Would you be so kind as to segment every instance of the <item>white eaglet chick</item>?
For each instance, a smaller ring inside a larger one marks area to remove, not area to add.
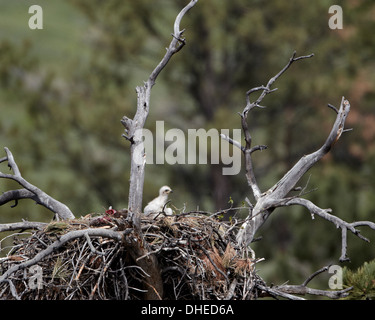
[[[173,213],[171,208],[164,207],[168,200],[168,195],[173,192],[171,188],[168,186],[164,186],[160,188],[159,192],[159,196],[148,203],[144,209],[144,213],[145,215],[153,218],[157,216],[159,213],[163,212],[163,208],[166,215],[172,215]]]

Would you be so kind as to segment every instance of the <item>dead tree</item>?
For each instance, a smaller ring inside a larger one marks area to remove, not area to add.
[[[336,216],[330,214],[331,209],[323,209],[317,206],[309,200],[302,198],[303,192],[298,195],[290,195],[291,192],[295,190],[296,185],[308,170],[313,166],[329,152],[344,132],[349,131],[344,128],[345,121],[350,110],[350,103],[343,96],[339,109],[329,104],[328,106],[333,109],[336,115],[336,119],[328,136],[322,147],[314,152],[304,156],[273,186],[264,192],[260,191],[255,175],[253,167],[252,155],[255,151],[267,149],[267,146],[261,145],[252,146],[252,138],[246,121],[250,111],[256,108],[264,108],[261,103],[265,96],[277,90],[277,88],[271,88],[275,81],[295,62],[307,58],[311,58],[313,54],[297,57],[295,51],[286,66],[277,74],[269,80],[266,86],[261,86],[253,88],[246,92],[246,104],[243,110],[240,114],[242,128],[245,139],[245,147],[240,143],[222,134],[222,138],[228,141],[235,146],[241,149],[245,159],[245,166],[247,182],[256,201],[255,205],[250,204],[249,213],[245,221],[241,227],[237,235],[237,241],[239,246],[247,246],[253,241],[256,233],[267,220],[276,208],[281,207],[295,205],[299,205],[304,207],[310,212],[312,216],[317,215],[335,224],[336,228],[341,228],[342,234],[342,247],[340,261],[349,260],[346,254],[347,242],[347,232],[348,230],[363,240],[369,241],[359,233],[361,232],[355,227],[362,226],[367,226],[375,230],[375,223],[367,221],[362,221],[350,223],[344,221]],[[251,101],[250,96],[258,91],[260,94],[255,101]]]
[[[64,221],[46,223],[25,221],[0,225],[0,231],[32,230],[31,236],[21,239],[0,262],[0,298],[48,298],[79,299],[82,295],[90,299],[129,298],[131,290],[137,292],[131,298],[161,299],[167,296],[172,299],[185,298],[218,299],[255,299],[263,295],[279,296],[289,299],[301,299],[297,295],[312,294],[334,298],[346,296],[349,289],[334,291],[315,290],[307,287],[308,281],[328,268],[323,268],[312,275],[301,285],[283,285],[269,288],[256,273],[255,265],[263,259],[256,259],[255,254],[248,246],[254,239],[255,234],[277,207],[296,205],[305,206],[312,215],[318,215],[342,229],[342,252],[340,260],[346,260],[347,230],[365,240],[356,227],[364,225],[375,230],[375,224],[367,221],[348,223],[330,213],[331,209],[322,209],[303,197],[303,191],[297,196],[290,195],[303,175],[332,148],[345,130],[344,125],[351,105],[343,97],[339,109],[329,105],[336,113],[336,120],[327,139],[321,148],[311,154],[303,156],[277,183],[266,192],[262,192],[257,183],[253,168],[252,155],[254,151],[266,149],[264,145],[252,146],[252,140],[247,122],[248,113],[255,108],[262,108],[261,103],[265,96],[275,91],[271,86],[294,62],[313,55],[298,57],[294,54],[285,67],[264,86],[253,88],[246,93],[246,104],[241,114],[241,123],[245,138],[245,145],[226,136],[221,137],[242,150],[245,160],[247,181],[255,200],[255,206],[249,202],[249,213],[236,235],[237,222],[226,223],[214,218],[221,212],[208,215],[204,212],[190,212],[151,221],[142,216],[142,200],[145,169],[145,153],[141,134],[149,112],[151,91],[158,76],[170,60],[186,44],[180,24],[183,17],[199,0],[191,0],[176,17],[172,39],[166,53],[143,86],[137,87],[137,110],[133,119],[124,116],[121,121],[125,129],[124,138],[130,142],[131,165],[128,209],[117,211],[111,208],[101,216],[76,219],[68,207],[45,193],[23,178],[11,152],[5,147],[6,156],[0,159],[0,163],[7,162],[13,174],[0,173],[0,178],[11,179],[19,183],[24,188],[5,192],[0,197],[0,205],[13,201],[29,198],[46,207]],[[50,273],[48,287],[41,295],[38,291],[29,290],[25,284],[26,269],[40,263]],[[68,274],[62,285],[53,283],[58,266],[65,266]],[[250,95],[261,92],[257,99],[251,102]],[[169,292],[165,294],[165,286],[172,286]],[[133,282],[141,286],[135,288]]]

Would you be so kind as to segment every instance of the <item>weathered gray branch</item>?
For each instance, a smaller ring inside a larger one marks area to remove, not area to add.
[[[24,221],[22,222],[10,223],[4,224],[0,224],[0,232],[10,231],[19,230],[24,230],[33,229],[42,230],[47,224],[48,223],[36,222]]]
[[[308,155],[303,156],[293,167],[290,171],[286,173],[284,177],[271,188],[268,192],[273,193],[273,198],[282,198],[295,187],[296,184],[301,178],[311,167],[328,153],[341,136],[344,129],[345,121],[350,110],[350,102],[343,97],[341,103],[340,108],[337,115],[336,120],[328,137],[322,147],[316,151]]]
[[[13,172],[13,174],[7,174],[0,172],[0,178],[9,179],[13,180],[19,183],[25,189],[14,190],[3,193],[0,197],[0,205],[8,202],[12,200],[16,201],[20,199],[28,198],[32,199],[50,210],[58,215],[62,219],[70,219],[74,218],[74,215],[68,207],[64,204],[58,201],[47,194],[40,189],[33,185],[23,178],[17,165],[12,154],[9,149],[5,147],[5,150],[7,155],[6,160],[3,157],[1,162],[8,160],[8,165]]]
[[[347,256],[347,232],[348,230],[361,239],[369,243],[369,240],[360,234],[360,230],[356,229],[356,227],[361,226],[366,226],[374,230],[375,230],[375,223],[368,221],[360,221],[349,223],[330,213],[333,210],[329,209],[324,209],[320,208],[307,199],[300,198],[296,197],[287,201],[283,205],[287,206],[294,205],[299,205],[303,206],[308,209],[312,216],[317,215],[324,219],[333,223],[336,227],[341,229],[342,244],[341,255],[339,259],[342,262],[350,260]]]
[[[351,287],[340,290],[323,290],[315,289],[307,287],[308,283],[314,278],[318,275],[330,269],[328,265],[315,272],[311,275],[300,285],[285,285],[275,286],[271,288],[264,286],[258,284],[258,288],[271,295],[275,297],[281,297],[292,300],[303,300],[305,299],[299,296],[303,296],[307,294],[310,295],[316,295],[322,297],[327,297],[333,299],[337,299],[345,297],[349,295],[349,291],[353,288]]]
[[[252,211],[252,215],[247,218],[238,234],[237,239],[240,244],[249,244],[253,239],[256,232],[268,218],[275,208],[285,205],[285,198],[288,193],[293,190],[295,186],[305,173],[317,162],[325,155],[327,154],[340,137],[343,131],[346,118],[350,110],[350,103],[344,98],[342,98],[341,104],[334,124],[331,131],[322,147],[310,154],[304,156],[272,187],[267,191],[263,193],[257,198],[257,202]]]
[[[314,289],[303,285],[284,285],[280,286],[276,286],[272,288],[270,293],[276,296],[281,296],[293,300],[305,300],[301,297],[297,297],[294,295],[315,295],[321,297],[327,297],[331,299],[336,299],[343,298],[349,295],[348,291],[352,290],[352,287],[340,290],[331,291],[327,290]],[[269,291],[271,289],[266,289]]]
[[[260,104],[265,97],[269,94],[277,90],[277,88],[271,89],[271,87],[278,78],[296,61],[312,57],[312,54],[305,56],[296,57],[296,52],[294,52],[292,56],[282,70],[269,80],[266,86],[262,86],[250,89],[246,93],[246,106],[240,114],[241,118],[241,123],[245,139],[246,144],[244,148],[240,147],[244,154],[245,162],[245,168],[247,181],[249,186],[252,190],[254,196],[257,201],[261,196],[261,192],[257,183],[254,172],[251,154],[255,151],[260,150],[266,149],[266,146],[259,146],[252,148],[252,138],[250,132],[248,128],[247,119],[248,113],[253,109],[257,107],[260,108],[264,108]],[[261,90],[261,93],[255,101],[253,102],[250,101],[250,95]],[[230,142],[238,147],[238,145],[230,141]]]
[[[13,208],[16,205],[18,200],[23,199],[32,199],[37,202],[39,200],[37,196],[32,192],[26,189],[18,189],[14,190],[11,190],[7,191],[0,195],[0,205],[3,205],[11,201],[15,201],[16,204],[12,205]]]
[[[246,92],[246,100],[247,104],[242,113],[242,116],[246,115],[250,110],[256,107],[262,107],[260,104],[266,95],[273,92],[277,90],[277,88],[271,89],[271,87],[278,78],[296,61],[304,59],[313,57],[315,55],[313,54],[302,56],[296,57],[296,52],[294,52],[288,63],[287,63],[281,71],[269,80],[266,86],[262,86],[254,88],[251,89]],[[258,98],[253,102],[250,102],[250,95],[255,92],[257,92],[258,91],[262,91]]]
[[[311,213],[317,212],[317,214],[341,227],[342,231],[342,254],[339,260],[346,260],[346,234],[348,229],[363,240],[367,240],[360,235],[358,230],[354,227],[355,223],[350,224],[329,214],[326,210],[320,209],[310,202],[300,198],[294,197],[286,198],[287,194],[294,189],[296,185],[308,170],[328,153],[345,131],[344,127],[346,119],[350,110],[350,102],[343,97],[339,109],[329,104],[328,106],[336,112],[336,119],[328,136],[322,147],[310,154],[304,156],[273,186],[267,191],[262,193],[257,183],[253,167],[252,157],[252,153],[258,150],[263,150],[268,147],[263,145],[252,147],[252,139],[247,122],[247,117],[250,111],[256,107],[265,108],[260,104],[266,95],[273,92],[278,89],[271,89],[271,87],[278,78],[296,61],[312,57],[313,54],[305,56],[296,57],[295,51],[292,56],[282,70],[269,80],[266,86],[261,86],[253,88],[246,92],[246,105],[241,114],[241,123],[245,138],[245,146],[242,146],[240,142],[234,140],[222,134],[221,137],[233,145],[239,148],[243,152],[245,160],[245,168],[247,181],[257,203],[249,209],[249,214],[237,235],[237,241],[240,246],[247,245],[253,241],[255,234],[268,218],[275,208],[287,205],[298,204],[307,207]],[[258,98],[251,102],[250,95],[260,91]],[[358,223],[373,228],[373,224],[367,221]]]
[[[146,158],[142,138],[142,130],[149,113],[151,90],[158,76],[168,63],[173,55],[179,51],[185,44],[185,40],[183,37],[184,30],[180,30],[180,24],[183,17],[199,0],[191,0],[188,5],[184,7],[175,19],[174,30],[170,44],[163,58],[150,75],[148,79],[143,86],[136,87],[137,97],[137,108],[136,113],[133,119],[124,116],[121,122],[125,128],[125,134],[123,135],[131,144],[131,159],[130,182],[129,191],[128,208],[130,213],[129,217],[133,222],[135,226],[139,229],[140,219],[140,214],[142,210],[142,202],[145,166]]]

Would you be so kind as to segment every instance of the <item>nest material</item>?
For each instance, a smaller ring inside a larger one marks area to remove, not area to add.
[[[144,285],[150,275],[139,266],[139,261],[153,255],[157,258],[162,278],[164,290],[163,299],[252,299],[257,297],[257,283],[264,283],[255,272],[255,262],[246,252],[233,248],[233,226],[219,221],[213,217],[190,215],[184,216],[160,217],[156,220],[142,219],[142,230],[145,243],[148,247],[148,253],[135,259],[123,242],[104,237],[80,237],[66,243],[36,263],[41,273],[37,276],[33,268],[21,268],[10,275],[6,281],[0,283],[0,299],[46,299],[50,300],[65,299],[143,299],[146,291],[151,289]],[[16,264],[20,264],[33,258],[63,235],[75,230],[83,230],[89,228],[107,228],[112,230],[128,228],[124,217],[112,218],[105,216],[98,218],[86,217],[79,220],[73,220],[66,222],[51,222],[43,230],[35,231],[29,237],[23,238],[15,237],[13,248],[5,258],[0,259],[0,275]]]

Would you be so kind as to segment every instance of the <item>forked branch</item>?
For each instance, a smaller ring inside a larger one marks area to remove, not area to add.
[[[341,104],[331,131],[323,146],[313,153],[303,156],[275,185],[265,192],[262,193],[256,197],[257,202],[252,211],[252,214],[247,219],[238,234],[237,240],[242,244],[247,245],[252,241],[256,232],[268,218],[275,208],[285,205],[286,197],[289,192],[293,190],[302,177],[311,167],[328,153],[340,137],[344,130],[344,126],[346,118],[350,110],[350,103],[344,98],[342,98]]]
[[[328,153],[338,140],[341,136],[344,131],[344,127],[346,119],[350,110],[350,102],[343,97],[342,98],[341,104],[337,114],[335,122],[328,137],[322,147],[316,151],[308,155],[303,156],[284,176],[281,180],[276,183],[268,192],[273,193],[273,198],[282,198],[295,187],[296,184],[307,171],[317,162],[321,159]]]
[[[292,56],[282,70],[269,80],[266,86],[262,86],[253,88],[247,91],[246,94],[246,101],[247,103],[241,115],[242,117],[246,117],[247,113],[251,110],[256,107],[258,107],[263,108],[260,104],[266,95],[273,92],[277,90],[277,88],[271,89],[271,87],[274,83],[282,74],[286,72],[287,69],[295,62],[304,59],[310,58],[314,56],[314,54],[303,56],[296,57],[296,52],[295,50]],[[257,91],[262,91],[258,98],[253,102],[250,101],[250,95],[255,92],[259,92]]]
[[[306,207],[313,216],[315,214],[335,224],[337,228],[341,228],[342,247],[340,261],[349,260],[346,253],[347,241],[347,232],[348,230],[363,240],[369,241],[362,236],[356,226],[363,225],[367,226],[375,230],[375,224],[368,221],[363,221],[350,223],[346,222],[339,218],[330,214],[328,210],[321,209],[311,202],[300,197],[287,197],[289,192],[293,191],[296,185],[308,170],[327,154],[339,139],[343,132],[350,131],[345,129],[345,122],[350,110],[350,103],[343,96],[339,109],[329,104],[328,106],[335,111],[336,119],[328,136],[322,147],[310,154],[304,156],[273,186],[264,193],[260,190],[256,180],[251,156],[254,151],[267,149],[267,146],[258,146],[252,147],[252,141],[247,122],[247,117],[250,111],[256,107],[263,108],[261,103],[266,95],[275,91],[271,87],[278,78],[296,61],[312,57],[313,54],[305,56],[296,57],[295,51],[286,66],[277,74],[269,80],[266,86],[261,86],[253,88],[246,92],[246,106],[240,114],[242,127],[245,137],[245,146],[242,146],[240,142],[233,140],[226,136],[221,136],[235,146],[241,149],[244,155],[247,181],[257,203],[249,209],[249,214],[237,235],[237,241],[239,246],[246,246],[253,241],[255,234],[268,218],[275,208],[284,206],[299,205]],[[250,100],[250,95],[257,92],[261,92],[259,96],[253,101]]]
[[[296,52],[294,52],[292,56],[282,70],[269,80],[266,86],[261,86],[250,89],[246,93],[246,105],[241,113],[240,113],[242,129],[245,137],[245,146],[242,146],[240,142],[234,140],[222,134],[221,137],[240,149],[244,153],[246,178],[249,186],[250,187],[255,198],[257,201],[261,196],[261,192],[256,180],[253,167],[252,153],[259,150],[263,150],[267,148],[267,146],[263,145],[252,147],[252,138],[249,130],[247,121],[248,113],[253,109],[257,107],[260,108],[265,108],[261,104],[262,100],[269,94],[277,90],[277,88],[271,89],[272,86],[277,79],[296,61],[313,57],[313,54],[296,57]],[[250,95],[260,91],[261,93],[255,101],[251,102]]]
[[[7,161],[9,167],[13,172],[13,174],[7,174],[0,171],[0,178],[8,179],[13,180],[20,184],[24,189],[11,190],[4,193],[0,196],[0,205],[1,205],[13,200],[17,202],[19,199],[23,199],[28,198],[33,200],[42,205],[56,214],[62,219],[70,219],[74,218],[74,215],[68,207],[64,204],[58,201],[47,194],[40,189],[33,185],[23,178],[19,169],[16,163],[12,154],[9,149],[5,147],[6,157],[0,159],[0,162],[3,162]]]
[[[336,227],[341,229],[341,243],[342,241],[341,255],[339,259],[342,262],[350,260],[347,255],[347,232],[348,230],[361,239],[369,243],[369,240],[365,237],[360,234],[360,230],[356,229],[356,227],[361,226],[366,226],[374,230],[375,230],[375,223],[368,221],[358,221],[351,223],[345,221],[334,215],[330,214],[331,209],[324,209],[320,208],[314,204],[309,200],[297,197],[292,199],[285,202],[284,206],[296,205],[300,205],[308,209],[312,216],[316,215],[334,224]]]

